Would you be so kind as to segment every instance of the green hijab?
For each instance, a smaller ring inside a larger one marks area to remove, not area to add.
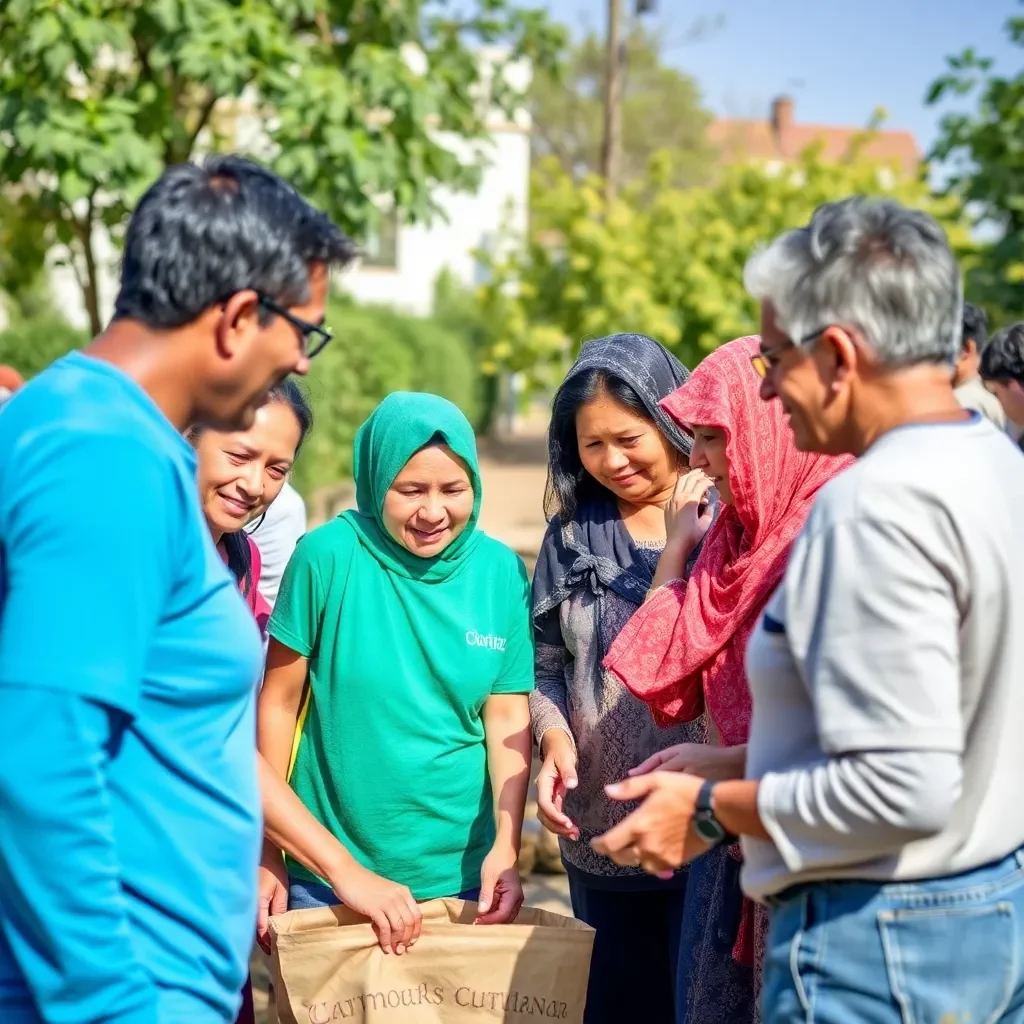
[[[469,421],[454,404],[438,396],[423,393],[395,392],[384,399],[358,431],[354,445],[354,471],[358,511],[347,511],[342,515],[356,533],[361,543],[388,571],[423,582],[438,583],[448,579],[462,567],[481,537],[476,528],[480,510],[482,494],[475,435]],[[411,553],[391,536],[383,522],[383,508],[385,495],[407,462],[430,443],[443,443],[466,463],[474,493],[474,504],[471,518],[457,538],[440,554],[432,558],[422,558]]]

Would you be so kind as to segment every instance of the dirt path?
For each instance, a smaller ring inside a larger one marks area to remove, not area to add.
[[[546,527],[543,504],[547,473],[543,438],[530,438],[514,443],[482,445],[480,464],[484,494],[480,525],[489,534],[509,545],[522,556],[531,570]]]

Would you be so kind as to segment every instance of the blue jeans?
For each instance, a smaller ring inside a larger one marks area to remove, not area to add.
[[[772,902],[764,979],[762,1024],[980,1024],[1024,1024],[1024,849],[1002,860],[957,876],[912,883],[879,884],[856,881],[813,883],[796,887]]]
[[[288,910],[309,909],[337,905],[341,902],[329,886],[289,877]],[[460,894],[456,898],[474,902],[478,900],[480,889],[479,887]]]

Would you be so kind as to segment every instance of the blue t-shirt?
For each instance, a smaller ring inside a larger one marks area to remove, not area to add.
[[[262,658],[258,629],[211,539],[198,502],[193,451],[139,385],[108,364],[75,352],[22,388],[0,415],[0,1022],[214,1022],[234,1019],[254,931],[261,823],[256,772],[254,698]]]

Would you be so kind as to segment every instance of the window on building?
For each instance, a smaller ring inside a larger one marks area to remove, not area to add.
[[[369,230],[362,246],[363,252],[362,265],[369,267],[397,269],[398,231],[398,212],[392,209],[380,213],[376,225]]]

